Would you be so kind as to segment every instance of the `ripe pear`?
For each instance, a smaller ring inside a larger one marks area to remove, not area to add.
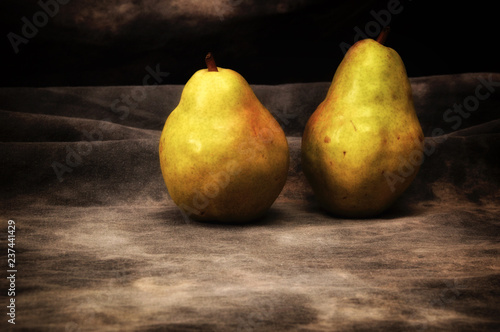
[[[350,48],[337,69],[326,97],[311,116],[306,125],[303,135],[301,157],[303,170],[312,188],[319,203],[332,214],[345,217],[372,217],[387,209],[408,187],[416,175],[423,160],[423,133],[413,105],[411,86],[402,60],[396,51],[383,45],[389,30],[385,28],[377,40],[367,39],[359,41]]]
[[[234,70],[217,67],[210,53],[206,57],[207,69],[198,70],[185,85],[178,105],[167,118],[160,138],[159,151],[161,170],[170,196],[186,215],[195,220],[229,222],[243,222],[256,219],[264,215],[274,202],[282,190],[286,181],[289,165],[289,152],[286,137],[281,127],[268,110],[262,105],[245,79]]]

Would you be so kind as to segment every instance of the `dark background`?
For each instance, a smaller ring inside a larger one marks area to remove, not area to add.
[[[214,52],[218,66],[237,70],[252,84],[277,84],[299,82],[330,81],[343,56],[340,43],[354,44],[355,26],[364,32],[367,23],[375,20],[371,13],[387,9],[389,1],[284,0],[278,1],[252,0],[174,0],[170,1],[140,0],[113,0],[109,1],[75,0],[59,6],[58,13],[38,29],[38,33],[25,44],[19,44],[19,51],[16,55],[7,36],[10,31],[22,37],[23,16],[33,23],[33,15],[42,10],[37,0],[3,0],[0,5],[0,28],[2,32],[2,58],[0,86],[70,86],[141,85],[147,65],[171,73],[162,84],[184,84],[194,72],[204,66],[204,56],[209,51]],[[398,52],[405,62],[409,77],[474,72],[500,72],[497,49],[498,27],[495,3],[484,1],[451,3],[414,0],[400,0],[401,12],[390,17],[391,34],[386,44]],[[41,0],[48,3],[56,0]]]
[[[0,88],[0,213],[5,221],[0,228],[1,238],[7,239],[6,219],[15,220],[18,275],[16,294],[17,329],[25,331],[133,330],[138,331],[280,331],[297,330],[364,331],[499,331],[500,177],[500,73],[498,62],[498,11],[479,1],[462,5],[416,0],[402,1],[403,11],[391,19],[392,32],[387,43],[402,55],[411,78],[416,111],[426,136],[426,159],[410,189],[384,214],[368,220],[339,219],[320,210],[302,171],[300,158],[301,134],[307,120],[323,99],[343,54],[338,44],[353,42],[355,26],[363,30],[366,23],[374,20],[369,11],[387,9],[387,1],[358,1],[294,0],[270,1],[246,0],[234,7],[229,0],[135,0],[71,0],[15,55],[7,37],[8,32],[21,33],[23,16],[31,19],[40,9],[36,0],[0,0],[0,85],[7,86],[128,85],[110,87]],[[287,183],[268,215],[255,223],[241,226],[197,223],[185,220],[167,193],[158,161],[159,132],[181,96],[182,85],[197,70],[204,66],[203,56],[211,49],[220,66],[237,70],[252,84],[281,84],[253,87],[258,97],[284,127],[290,147],[290,168]],[[159,89],[141,88],[147,65],[170,72]],[[458,105],[476,110],[452,115],[461,121],[455,128],[443,115]],[[0,278],[0,299],[4,318],[8,303],[6,275]],[[144,93],[140,105],[123,102],[136,91]],[[434,129],[442,129],[447,135],[431,138]],[[53,165],[66,169],[60,179]],[[281,83],[321,81],[325,82],[287,85]],[[478,92],[486,96],[472,106]],[[479,82],[492,81],[488,91]],[[2,255],[4,272],[8,259]],[[6,242],[0,241],[5,256]],[[486,72],[446,76],[465,72]]]

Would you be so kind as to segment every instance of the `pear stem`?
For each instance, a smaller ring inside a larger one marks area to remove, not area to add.
[[[390,27],[389,26],[385,26],[381,32],[376,40],[378,42],[383,45],[384,45],[387,39],[387,37],[390,31]]]
[[[211,53],[209,52],[206,56],[205,61],[209,72],[218,72],[218,70],[214,59]]]

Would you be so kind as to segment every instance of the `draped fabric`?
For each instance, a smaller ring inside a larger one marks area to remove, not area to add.
[[[0,167],[2,232],[6,232],[8,219],[16,222],[16,327],[71,331],[88,330],[208,331],[212,330],[253,331],[311,330],[496,330],[500,323],[498,295],[500,291],[499,256],[500,222],[499,193],[500,171],[500,74],[473,73],[457,75],[411,78],[416,110],[425,135],[425,159],[415,180],[393,207],[378,217],[363,220],[343,219],[328,215],[319,208],[300,168],[300,137],[307,119],[327,93],[329,82],[275,85],[252,85],[257,96],[283,126],[289,142],[291,157],[289,176],[283,191],[264,219],[244,225],[200,223],[185,219],[169,197],[159,168],[158,143],[164,122],[179,100],[183,85],[104,87],[0,88]],[[3,240],[2,251],[8,248]]]

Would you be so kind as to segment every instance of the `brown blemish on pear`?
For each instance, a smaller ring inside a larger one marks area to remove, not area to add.
[[[357,129],[352,120],[350,120],[351,123],[355,131],[357,131]]]

